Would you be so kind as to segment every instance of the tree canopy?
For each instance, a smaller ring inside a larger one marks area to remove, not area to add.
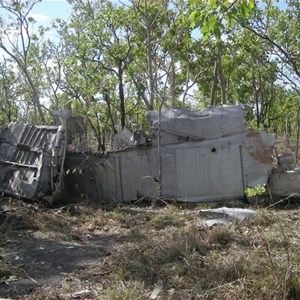
[[[98,149],[104,145],[108,146],[113,135],[126,126],[136,131],[145,121],[143,116],[147,110],[166,108],[200,108],[210,105],[241,104],[245,106],[249,123],[254,129],[263,129],[287,139],[299,140],[300,108],[299,96],[300,88],[300,56],[299,51],[300,29],[300,4],[293,0],[284,4],[268,1],[257,3],[253,0],[233,1],[210,0],[205,2],[197,0],[181,1],[170,0],[154,1],[147,0],[113,1],[69,0],[72,10],[69,20],[53,20],[52,27],[59,39],[53,39],[45,33],[50,29],[39,26],[29,12],[42,1],[36,0],[0,1],[0,48],[1,52],[0,71],[0,120],[1,124],[20,119],[28,122],[41,123],[51,122],[51,111],[71,107],[73,113],[83,117],[88,128],[90,144]]]

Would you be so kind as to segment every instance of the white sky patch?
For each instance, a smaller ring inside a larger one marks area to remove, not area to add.
[[[31,13],[28,15],[38,22],[49,22],[51,20],[50,16],[45,15],[41,14],[33,13]]]
[[[2,49],[0,49],[0,61],[2,61],[2,59],[9,58],[8,54]]]

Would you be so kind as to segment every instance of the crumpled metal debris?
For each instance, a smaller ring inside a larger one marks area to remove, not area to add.
[[[28,125],[21,122],[14,122],[0,127],[0,192],[10,195],[38,200],[42,199],[49,195],[62,191],[63,177],[63,168],[66,148],[65,143],[65,128],[61,126]]]
[[[222,208],[210,209],[204,209],[199,211],[200,215],[211,216],[220,216],[217,218],[210,219],[202,221],[201,221],[196,225],[203,227],[211,227],[218,224],[222,224],[225,225],[232,221],[236,221],[236,220],[240,221],[246,219],[252,218],[256,216],[257,212],[250,209],[234,208],[220,207]]]

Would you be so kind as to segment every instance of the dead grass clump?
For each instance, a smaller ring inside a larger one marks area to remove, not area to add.
[[[262,227],[272,226],[273,224],[277,224],[284,221],[284,219],[273,211],[262,210],[262,208],[257,215],[254,218],[247,220],[248,225],[251,226],[264,226]]]
[[[132,242],[139,242],[137,243],[145,241],[147,238],[143,231],[142,230],[139,226],[135,226],[130,229],[130,238]]]
[[[207,262],[206,262],[204,274],[202,280],[198,294],[201,293],[204,299],[272,299],[274,298],[272,294],[276,289],[272,275],[270,272],[268,263],[266,263],[265,258],[256,257],[256,254],[245,252],[231,252],[216,252],[211,254]]]
[[[231,230],[229,226],[225,226],[221,225],[221,226],[218,225],[214,227],[207,232],[208,236],[208,242],[214,246],[220,246],[222,247],[230,245],[230,243],[234,241],[234,234],[232,230]]]
[[[298,271],[298,276],[294,273],[287,278],[286,285],[286,299],[291,300],[293,300],[300,299],[300,284],[299,273]]]
[[[114,267],[115,269],[114,274],[118,274],[118,280],[141,280],[148,284],[152,284],[162,275],[169,277],[171,268],[172,272],[176,270],[183,274],[188,274],[194,267],[198,265],[199,260],[208,253],[209,249],[199,233],[195,228],[176,230],[168,236],[164,235],[162,239],[158,238],[154,238],[153,240],[145,240],[141,242],[129,245],[122,251],[113,252],[112,260],[119,262]]]
[[[140,281],[119,281],[110,286],[106,291],[106,292],[101,295],[101,299],[108,300],[136,300],[141,299],[144,294],[145,297],[144,283]]]
[[[125,223],[128,219],[127,215],[123,211],[118,208],[117,208],[113,210],[112,214],[112,218],[116,221],[120,223]]]
[[[191,253],[195,252],[203,256],[207,254],[209,250],[209,248],[207,244],[204,240],[201,233],[194,227],[189,227],[184,229],[183,229],[173,233],[170,239],[163,241],[161,252],[162,254],[162,258],[163,262],[172,262],[177,260],[181,260],[184,257]]]
[[[205,278],[205,289],[209,290],[216,287],[233,282],[240,280],[246,277],[252,269],[249,261],[244,254],[231,255],[228,253],[215,253],[210,256],[206,263],[205,267],[206,271],[204,274]]]
[[[182,224],[182,222],[178,216],[177,212],[176,214],[171,213],[173,214],[169,215],[163,215],[157,214],[153,216],[150,220],[150,225],[155,227],[157,229],[163,229],[166,227],[172,226],[175,227],[181,224]]]
[[[1,214],[0,235],[0,245],[11,240],[15,239],[18,235],[16,235],[16,230],[20,235],[20,232],[31,230],[35,230],[38,228],[37,227],[32,217],[27,215],[25,211],[22,216],[22,213],[18,211],[14,212],[5,214]]]
[[[3,279],[4,280],[10,277],[12,274],[11,269],[10,271],[11,266],[9,265],[1,259],[0,260],[0,283]]]

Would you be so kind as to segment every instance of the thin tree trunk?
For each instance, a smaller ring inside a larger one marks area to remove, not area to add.
[[[151,41],[152,37],[151,30],[152,32],[152,27],[149,18],[147,8],[147,0],[144,0],[144,12],[146,19],[146,43],[147,53],[148,73],[149,79],[150,99],[150,107],[152,111],[154,107],[155,81],[154,83],[153,68],[152,47],[152,43]]]
[[[157,196],[158,198],[162,198],[163,194],[162,192],[163,188],[162,186],[163,184],[162,167],[162,163],[161,146],[161,115],[162,105],[159,106],[158,123],[158,161],[159,168],[158,173],[158,178],[159,180],[158,185]]]
[[[124,93],[123,78],[123,71],[121,66],[119,66],[119,70],[118,74],[119,80],[119,91],[120,103],[121,119],[121,123],[122,129],[125,127],[126,121],[125,101]]]
[[[170,86],[171,92],[170,90],[171,98],[171,106],[172,108],[176,108],[176,76],[175,61],[173,58],[171,62],[171,67]]]
[[[103,97],[104,95],[104,99],[107,104],[108,110],[108,114],[111,121],[112,129],[114,134],[116,134],[118,132],[115,126],[114,118],[113,118],[110,102],[109,95],[107,91],[105,91]]]
[[[299,105],[297,112],[296,120],[297,130],[296,148],[296,162],[298,161],[299,147],[299,143],[300,127],[300,107]]]
[[[46,122],[46,120],[40,103],[39,94],[37,89],[31,78],[31,77],[28,72],[26,66],[23,66],[23,70],[25,77],[29,84],[32,92],[32,97],[35,110],[35,122],[36,124],[38,120],[37,119],[36,108],[38,112],[41,119],[41,122],[45,124]]]
[[[289,120],[288,116],[289,118],[288,114],[286,117],[285,124],[285,141],[286,147],[289,147],[289,137],[290,133],[289,128]]]
[[[227,103],[227,100],[225,87],[225,83],[223,71],[222,64],[221,56],[221,52],[220,47],[218,47],[217,52],[218,68],[219,78],[221,89],[221,104],[223,105]]]
[[[211,88],[211,98],[210,105],[212,106],[216,106],[216,91],[218,80],[218,61],[216,58],[215,62],[214,73],[214,77]]]

